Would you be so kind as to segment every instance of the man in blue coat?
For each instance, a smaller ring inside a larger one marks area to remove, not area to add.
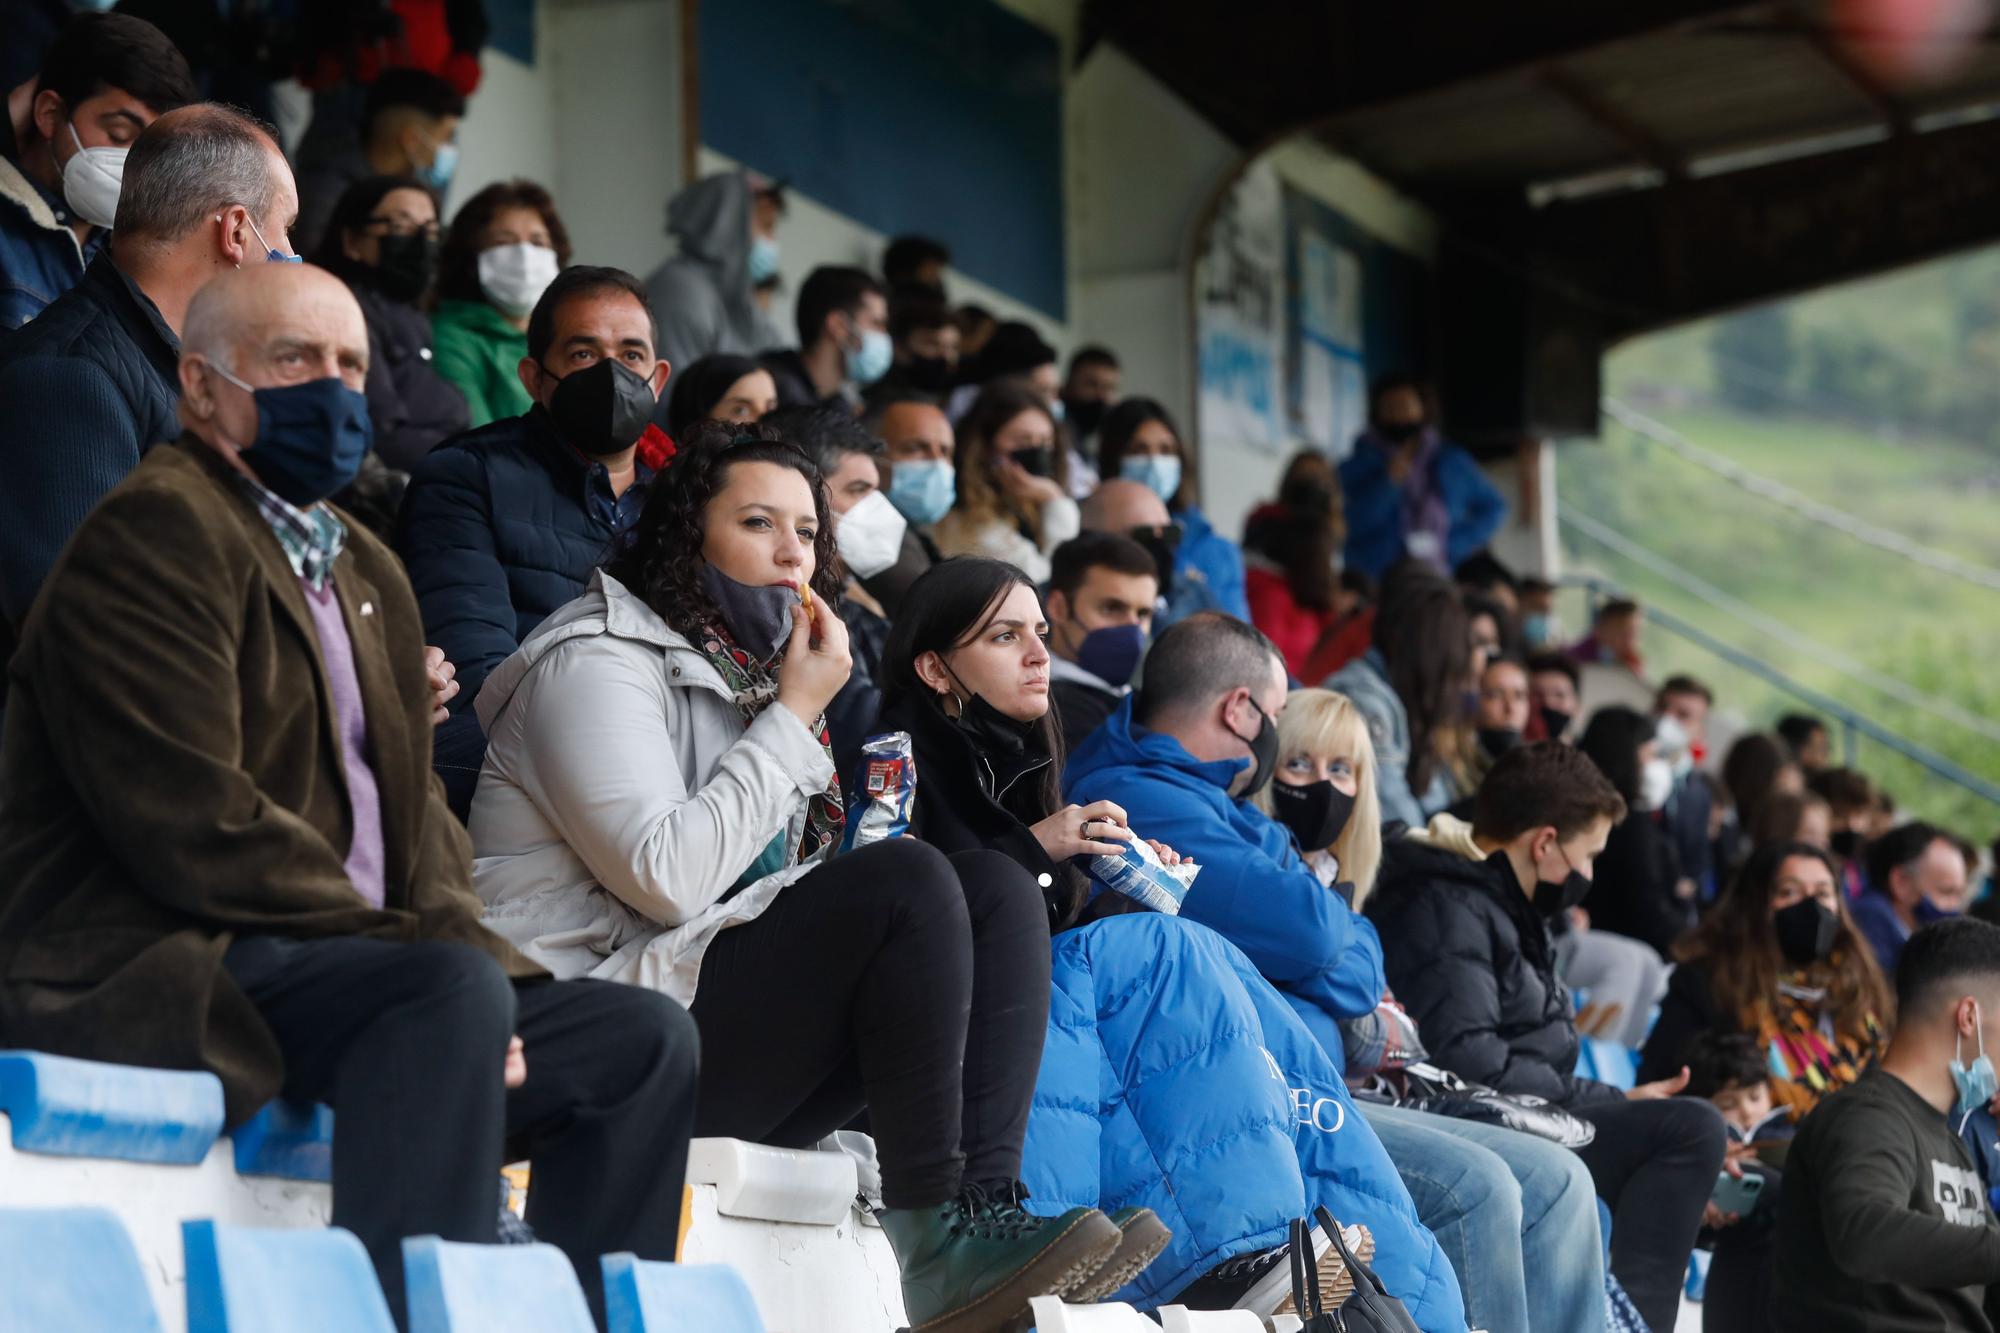
[[[1142,686],[1072,755],[1065,773],[1065,798],[1078,803],[1114,799],[1137,834],[1162,841],[1202,867],[1180,913],[1224,936],[1282,994],[1338,1070],[1344,1053],[1338,1023],[1370,1014],[1386,991],[1381,943],[1371,923],[1352,911],[1345,893],[1323,886],[1305,862],[1292,834],[1249,802],[1281,764],[1276,719],[1285,706],[1287,678],[1281,654],[1259,630],[1220,613],[1201,613],[1163,631],[1146,657]],[[1424,1224],[1436,1237],[1458,1273],[1470,1325],[1491,1330],[1583,1327],[1603,1315],[1602,1253],[1594,1246],[1596,1209],[1589,1174],[1574,1153],[1525,1134],[1364,1102],[1358,1107],[1401,1173]]]
[[[671,450],[662,434],[647,429],[671,367],[655,355],[653,317],[640,281],[622,270],[578,265],[558,275],[531,312],[519,375],[535,402],[528,412],[448,439],[416,463],[399,517],[396,544],[416,591],[427,634],[455,666],[461,689],[436,737],[433,760],[455,814],[467,816],[486,744],[472,704],[484,679],[553,611],[582,593],[592,574],[637,520],[651,480]]]

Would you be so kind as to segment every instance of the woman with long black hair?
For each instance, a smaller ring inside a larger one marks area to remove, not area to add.
[[[1694,922],[1692,897],[1681,897],[1678,854],[1662,823],[1664,806],[1672,791],[1672,769],[1657,753],[1655,720],[1631,708],[1613,704],[1594,713],[1577,747],[1594,761],[1626,803],[1630,815],[1613,829],[1597,861],[1595,882],[1584,903],[1593,927],[1646,942],[1667,959],[1677,940]]]
[[[704,1044],[696,1132],[794,1147],[812,1144],[866,1111],[880,1151],[885,1229],[898,1257],[909,1324],[925,1333],[984,1333],[1004,1327],[1035,1295],[1069,1294],[1089,1281],[1120,1242],[1119,1230],[1092,1208],[1039,1219],[1019,1208],[1022,1147],[1048,1006],[1050,968],[1042,894],[1014,861],[981,849],[950,857],[915,840],[893,840],[833,859],[845,822],[823,712],[850,672],[847,635],[833,608],[840,582],[824,480],[804,455],[763,427],[714,425],[693,431],[617,559],[489,678],[476,703],[490,742],[470,825],[487,924],[560,977],[590,976],[659,988],[690,1007]]]
[[[1020,569],[999,560],[965,556],[938,563],[910,587],[883,655],[884,706],[877,733],[908,732],[917,774],[908,832],[956,856],[977,848],[1000,851],[1036,878],[1055,939],[1052,998],[1023,1171],[1039,1208],[1093,1203],[1112,1211],[1125,1239],[1091,1292],[1134,1301],[1277,1313],[1289,1300],[1285,1221],[1324,1203],[1344,1223],[1365,1223],[1380,1246],[1381,1274],[1426,1330],[1462,1330],[1466,1320],[1456,1277],[1317,1040],[1242,954],[1213,931],[1094,884],[1083,869],[1095,857],[1120,855],[1137,837],[1116,803],[1066,804],[1059,793],[1064,744],[1049,698],[1048,626],[1033,583]],[[1326,1247],[1315,1254],[1326,1283],[1346,1281],[1337,1253]],[[1178,863],[1171,849],[1152,843],[1162,863]]]

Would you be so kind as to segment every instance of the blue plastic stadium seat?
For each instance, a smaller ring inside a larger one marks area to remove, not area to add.
[[[1689,1265],[1684,1285],[1684,1294],[1687,1300],[1697,1303],[1704,1301],[1706,1284],[1713,1256],[1712,1252],[1697,1248],[1691,1252]]]
[[[601,1261],[605,1284],[608,1333],[764,1333],[764,1327],[749,1290],[735,1270],[727,1265],[687,1265],[641,1260],[628,1252],[603,1256]]]
[[[205,1220],[183,1222],[188,1333],[395,1333],[395,1325],[367,1254],[354,1234],[339,1228],[269,1229],[229,1226]]]
[[[331,1181],[333,1111],[323,1104],[307,1105],[279,1099],[269,1104],[233,1133],[235,1164],[239,1175],[269,1176],[318,1181]]]
[[[75,1059],[30,1051],[0,1050],[0,1112],[8,1116],[16,1149],[52,1154],[115,1158],[146,1162],[188,1164],[201,1162],[220,1133],[224,1115],[221,1083],[211,1073],[152,1069]]]
[[[1628,1091],[1635,1085],[1637,1066],[1637,1053],[1613,1040],[1601,1038],[1582,1038],[1578,1072],[1586,1073],[1584,1066],[1589,1065],[1587,1076]]]
[[[68,1333],[159,1333],[160,1327],[136,1250],[122,1225],[110,1211],[96,1208],[0,1210],[0,1329],[7,1333],[52,1330]]]
[[[595,1333],[595,1326],[574,1268],[560,1250],[548,1244],[487,1245],[447,1242],[435,1236],[405,1238],[403,1248],[410,1333]]]

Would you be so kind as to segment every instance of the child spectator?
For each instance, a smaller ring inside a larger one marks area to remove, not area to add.
[[[1769,1304],[1774,1276],[1775,1228],[1779,1207],[1784,1147],[1796,1132],[1786,1109],[1773,1104],[1764,1056],[1751,1037],[1706,1033],[1689,1048],[1689,1095],[1707,1098],[1722,1113],[1730,1141],[1729,1159],[1743,1175],[1729,1179],[1754,1182],[1758,1192],[1752,1206],[1726,1208],[1712,1199],[1703,1217],[1712,1239],[1713,1256],[1703,1297],[1703,1333],[1762,1333],[1770,1328]]]
[[[1722,1114],[1732,1143],[1745,1144],[1765,1137],[1790,1136],[1793,1131],[1788,1112],[1774,1104],[1769,1083],[1767,1061],[1754,1039],[1743,1034],[1710,1032],[1697,1037],[1687,1049],[1688,1084],[1686,1095],[1708,1099]]]

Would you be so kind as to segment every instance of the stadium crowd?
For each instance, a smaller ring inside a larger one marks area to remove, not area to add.
[[[400,1320],[401,1237],[497,1240],[496,1169],[532,1162],[526,1225],[590,1274],[604,1251],[673,1258],[691,1135],[804,1147],[865,1127],[911,1326],[923,1333],[1002,1329],[1039,1294],[1277,1313],[1291,1297],[1287,1222],[1327,1206],[1425,1333],[1672,1328],[1692,1250],[1710,1249],[1709,1330],[1985,1328],[2000,1246],[1989,1197],[2000,1155],[1983,1015],[2000,1012],[2000,935],[1977,849],[1832,761],[1826,725],[1802,716],[1710,746],[1719,699],[1689,675],[1648,684],[1641,606],[1612,600],[1570,640],[1548,583],[1519,577],[1489,552],[1507,505],[1410,375],[1381,378],[1361,437],[1299,454],[1235,542],[1199,508],[1199,460],[1169,412],[1100,345],[1062,357],[1031,327],[949,302],[946,245],[901,237],[881,268],[819,267],[796,292],[794,330],[770,321],[785,194],[750,170],[696,181],[668,209],[678,254],[644,279],[573,255],[556,199],[529,180],[490,185],[442,216],[465,93],[437,70],[391,70],[310,135],[296,171],[266,123],[201,95],[180,51],[136,17],[73,18],[14,99],[0,191],[0,641],[10,651],[0,763],[0,1045],[218,1074],[235,1124],[279,1094],[335,1107],[334,1219],[366,1243]],[[1640,1052],[1622,1087],[1579,1071],[1580,1053],[1603,1043]],[[1173,892],[1135,895],[1111,867],[1138,861]],[[1323,1235],[1310,1258],[1335,1285],[1355,1280]]]

